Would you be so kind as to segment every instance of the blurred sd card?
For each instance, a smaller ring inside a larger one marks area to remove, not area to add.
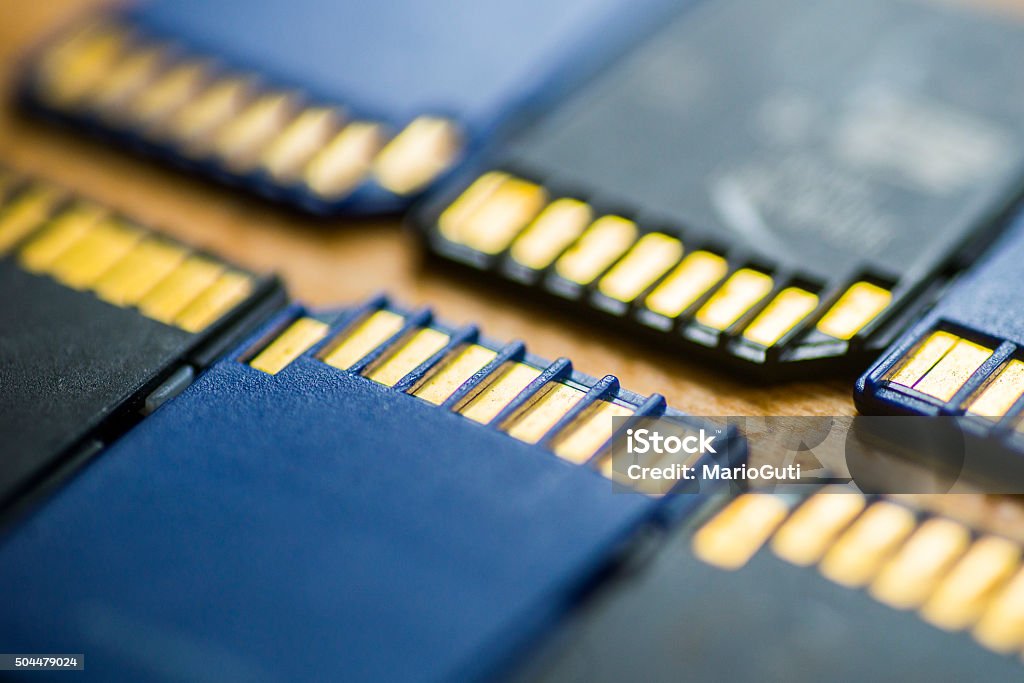
[[[664,0],[568,0],[553,7],[541,0],[426,3],[406,0],[361,3],[320,0],[203,1],[151,0],[121,14],[79,23],[45,46],[30,63],[22,89],[25,101],[35,108],[92,128],[175,163],[317,213],[396,211],[493,134],[564,92],[653,19]]]
[[[212,362],[259,320],[284,303],[284,294],[277,280],[249,273],[146,229],[94,202],[74,197],[55,186],[0,170],[0,372],[0,432],[4,459],[0,471],[0,509],[70,465],[90,456],[191,381],[195,372]]]
[[[951,519],[921,512],[888,499],[827,490],[810,497],[745,494],[712,514],[710,520],[679,532],[651,562],[633,575],[606,583],[538,657],[532,657],[518,680],[534,683],[587,683],[639,680],[657,683],[684,680],[728,680],[845,681],[1020,680],[1023,670],[1019,657],[1024,645],[1024,578],[1020,542],[978,531]]]
[[[415,217],[435,252],[570,303],[566,305],[666,342],[672,348],[703,352],[774,378],[852,363],[860,367],[888,342],[926,292],[994,234],[998,217],[1020,192],[1024,159],[1024,85],[1024,27],[1010,19],[939,2],[812,0],[719,0],[678,13],[662,30],[497,151]]]

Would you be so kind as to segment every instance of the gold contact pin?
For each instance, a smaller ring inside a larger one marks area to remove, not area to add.
[[[592,219],[592,211],[586,203],[574,199],[560,198],[548,205],[516,239],[511,248],[511,255],[514,260],[527,267],[539,270],[546,268],[573,242],[577,239]]]
[[[1017,544],[1006,539],[989,536],[977,540],[960,561],[941,582],[921,610],[921,616],[930,623],[946,630],[959,630],[969,627],[976,621],[994,593],[1019,569],[1021,551]]]
[[[42,225],[54,209],[62,197],[62,193],[55,188],[43,185],[33,185],[21,194],[17,195],[7,204],[0,208],[0,255],[7,253],[12,247]]]
[[[949,401],[991,355],[992,350],[964,339],[960,339],[923,378],[913,385],[915,390],[943,401]]]
[[[861,495],[846,493],[823,492],[815,495],[797,509],[776,533],[772,540],[772,548],[776,555],[794,564],[805,566],[818,562],[836,537],[865,507],[865,499]]]
[[[343,128],[310,162],[305,171],[305,181],[314,192],[324,198],[335,199],[345,196],[364,180],[368,173],[374,157],[383,144],[384,134],[380,125],[367,122],[352,122]]]
[[[179,110],[187,103],[192,101],[209,79],[211,68],[209,63],[202,61],[189,61],[170,68],[167,72],[157,77],[155,82],[141,90],[128,100],[126,107],[125,118],[136,122],[142,126],[148,127],[168,117]]]
[[[541,374],[541,370],[521,362],[510,362],[505,364],[488,378],[482,384],[457,410],[460,414],[481,424],[487,424],[534,380]]]
[[[879,315],[891,302],[892,294],[887,290],[867,282],[857,282],[849,288],[817,324],[817,329],[824,334],[843,340],[849,340]]]
[[[946,332],[939,331],[933,333],[922,343],[917,346],[896,368],[886,379],[890,382],[904,386],[911,387],[939,362],[960,338]]]
[[[633,244],[637,237],[636,223],[617,216],[603,216],[595,221],[580,238],[556,263],[555,267],[557,272],[561,277],[581,285],[588,285],[621,256]]]
[[[850,587],[862,586],[874,577],[881,565],[915,528],[916,520],[910,511],[898,505],[886,502],[877,502],[870,506],[832,546],[825,555],[820,565],[821,573],[836,583]]]
[[[772,291],[773,281],[771,277],[763,273],[749,269],[741,269],[733,274],[696,314],[696,319],[701,325],[724,331]]]
[[[897,609],[910,609],[919,606],[928,596],[942,577],[967,548],[971,540],[969,532],[963,525],[946,519],[934,518],[923,523],[888,563],[882,569],[870,586],[870,592],[877,600]]]
[[[224,125],[218,132],[213,146],[215,151],[226,163],[228,167],[237,172],[242,172],[252,169],[257,165],[260,153],[264,150],[273,138],[294,116],[296,109],[296,96],[284,93],[272,93],[258,98],[236,117]]]
[[[113,69],[109,74],[104,77],[89,100],[89,106],[105,112],[118,107],[143,89],[142,88],[153,81],[167,60],[167,48],[163,46],[147,46],[130,50]]]
[[[200,256],[190,256],[139,301],[138,308],[144,315],[170,325],[184,309],[218,279],[224,269],[222,265]]]
[[[316,154],[342,126],[343,118],[340,111],[332,108],[310,108],[300,114],[274,139],[268,145],[261,158],[261,163],[276,180],[283,182],[291,182],[299,179],[302,170]]]
[[[393,354],[387,357],[369,372],[366,376],[375,381],[388,386],[393,386],[405,376],[444,348],[451,341],[448,334],[429,328],[424,328],[415,332],[410,339]]]
[[[636,411],[632,408],[603,400],[598,400],[591,405],[559,434],[553,442],[553,450],[560,457],[576,464],[582,464],[590,460],[612,438],[614,431],[613,417],[629,417]]]
[[[142,237],[142,232],[137,228],[129,226],[116,219],[109,218],[99,222],[96,226],[53,261],[48,270],[56,279],[73,288],[84,289],[90,286],[108,270],[128,253]]]
[[[475,344],[470,344],[457,353],[452,359],[444,363],[427,376],[423,382],[413,390],[412,394],[436,405],[442,404],[451,396],[468,380],[475,374],[496,358],[497,352]]]
[[[743,332],[743,338],[765,347],[771,347],[794,328],[817,308],[819,299],[817,295],[797,287],[788,287],[780,292]]]
[[[108,302],[120,306],[132,305],[136,303],[169,274],[186,258],[187,252],[184,248],[158,238],[148,237],[134,247],[128,254],[101,277],[93,286],[98,296]]]
[[[387,310],[378,310],[344,333],[323,358],[325,363],[342,370],[346,370],[390,339],[401,330],[405,323],[405,317]]]
[[[90,204],[78,204],[55,216],[46,227],[23,246],[18,258],[25,269],[34,272],[42,272],[47,270],[51,263],[94,228],[106,215],[106,211],[98,206]]]
[[[175,317],[174,322],[180,328],[193,333],[201,332],[245,299],[252,291],[252,281],[249,276],[239,272],[229,271],[221,275],[217,280],[190,303]]]
[[[38,77],[42,96],[51,103],[62,107],[73,106],[92,93],[111,70],[128,39],[127,31],[121,27],[106,23],[89,26],[47,51],[40,63]]]
[[[758,551],[788,514],[788,506],[776,496],[764,494],[746,494],[737,498],[697,531],[692,540],[692,547],[696,556],[704,562],[726,570],[736,570],[744,566]]]
[[[461,148],[461,137],[456,126],[450,120],[436,117],[423,116],[415,119],[382,149],[374,164],[374,173],[379,183],[384,187],[398,194],[408,194],[419,190],[429,183],[453,163]]]
[[[585,392],[560,382],[552,382],[540,392],[541,396],[513,416],[503,428],[511,436],[527,443],[534,444],[544,437],[557,422],[563,417],[585,396]]]
[[[258,370],[274,375],[278,373],[306,351],[325,337],[329,330],[329,326],[322,322],[311,318],[300,318],[294,322],[249,362],[250,366]]]
[[[684,258],[678,267],[646,298],[645,305],[649,310],[670,318],[675,318],[689,307],[723,278],[728,270],[727,262],[719,256],[705,251],[697,251]]]
[[[439,228],[443,236],[451,241],[461,243],[462,239],[461,234],[462,228],[468,218],[475,213],[503,183],[511,177],[507,174],[495,171],[491,171],[479,177],[450,205],[443,211],[438,220]]]
[[[683,254],[683,245],[679,240],[660,233],[650,233],[643,236],[623,258],[599,281],[599,290],[608,297],[627,303],[632,301],[679,262]]]
[[[1024,571],[1019,571],[1007,585],[993,599],[974,629],[973,634],[978,642],[992,650],[1005,654],[1018,651],[1024,646]]]
[[[995,376],[972,398],[967,407],[969,413],[976,415],[997,419],[1005,415],[1024,394],[1024,362],[1017,360],[1011,360],[1002,367]]]
[[[466,217],[459,231],[459,241],[483,253],[494,254],[503,251],[518,233],[536,216],[547,200],[546,192],[538,185],[514,178],[506,179],[472,214]]]
[[[251,94],[251,85],[248,80],[240,77],[227,77],[215,81],[195,99],[188,102],[172,115],[169,121],[168,130],[172,137],[187,144],[190,151],[197,152],[205,151],[212,135],[223,126],[234,119],[245,106]]]

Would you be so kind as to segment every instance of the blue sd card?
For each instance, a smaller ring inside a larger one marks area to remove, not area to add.
[[[557,619],[632,543],[692,508],[702,496],[617,493],[602,472],[614,416],[678,416],[678,424],[697,430],[704,422],[679,416],[658,396],[645,399],[619,388],[615,378],[593,379],[574,372],[569,361],[544,362],[526,353],[522,344],[496,345],[480,339],[474,327],[454,329],[435,323],[429,311],[405,312],[378,300],[339,315],[315,316],[295,307],[280,316],[117,442],[55,497],[13,530],[0,546],[0,581],[13,589],[0,616],[0,635],[7,648],[41,651],[74,649],[88,653],[87,672],[100,679],[114,671],[131,680],[447,680],[493,674]],[[743,459],[743,442],[727,431],[717,443],[717,458]]]
[[[74,28],[47,45],[32,59],[23,87],[24,100],[33,107],[108,134],[172,162],[318,213],[396,211],[496,132],[563,93],[653,21],[663,0],[628,3],[621,0],[567,0],[555,8],[539,0],[425,3],[407,0],[368,3],[276,0],[218,2],[153,0],[114,17]]]
[[[939,299],[935,307],[896,341],[879,361],[858,381],[855,400],[862,412],[957,417],[960,426],[977,447],[984,444],[990,448],[980,454],[985,458],[1004,456],[1001,469],[1021,461],[1024,450],[1024,310],[1021,306],[1021,294],[1024,289],[1024,218],[1018,217],[1007,233]],[[1024,468],[1017,466],[1017,476],[1024,475]]]

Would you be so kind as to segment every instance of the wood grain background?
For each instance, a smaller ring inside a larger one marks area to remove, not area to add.
[[[660,392],[678,409],[699,415],[849,415],[855,413],[850,396],[853,377],[761,387],[724,374],[684,355],[668,355],[616,335],[547,312],[541,306],[435,268],[423,261],[416,245],[397,220],[346,221],[310,219],[111,149],[70,132],[25,119],[11,109],[8,93],[26,48],[80,13],[106,3],[100,0],[0,0],[0,163],[56,181],[120,209],[138,219],[256,270],[279,272],[294,297],[316,306],[345,305],[384,290],[408,305],[430,304],[444,319],[456,323],[477,322],[489,337],[500,340],[523,339],[534,353],[547,358],[570,357],[578,370],[593,375],[616,374],[627,388],[645,394]],[[923,499],[969,521],[974,521],[1024,539],[1024,508],[1015,501],[993,497],[953,495]]]

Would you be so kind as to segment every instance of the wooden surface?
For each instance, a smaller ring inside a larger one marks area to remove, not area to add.
[[[91,0],[0,0],[0,87],[5,98],[0,108],[0,163],[56,181],[120,209],[138,219],[257,270],[279,272],[294,297],[315,306],[345,305],[384,290],[408,305],[431,305],[444,319],[456,323],[477,322],[489,337],[500,340],[523,339],[534,353],[547,358],[569,357],[580,371],[597,376],[615,373],[627,388],[644,394],[663,393],[674,407],[699,415],[852,415],[851,377],[819,382],[758,386],[718,372],[682,354],[673,357],[588,325],[546,313],[542,307],[509,294],[490,291],[485,283],[457,278],[424,262],[416,245],[397,220],[357,221],[307,219],[238,193],[122,153],[63,130],[27,120],[12,111],[7,95],[21,55],[45,34],[87,8],[108,3]],[[1019,507],[1004,500],[954,495],[934,502],[967,518],[990,523],[1006,531],[1021,533]]]

